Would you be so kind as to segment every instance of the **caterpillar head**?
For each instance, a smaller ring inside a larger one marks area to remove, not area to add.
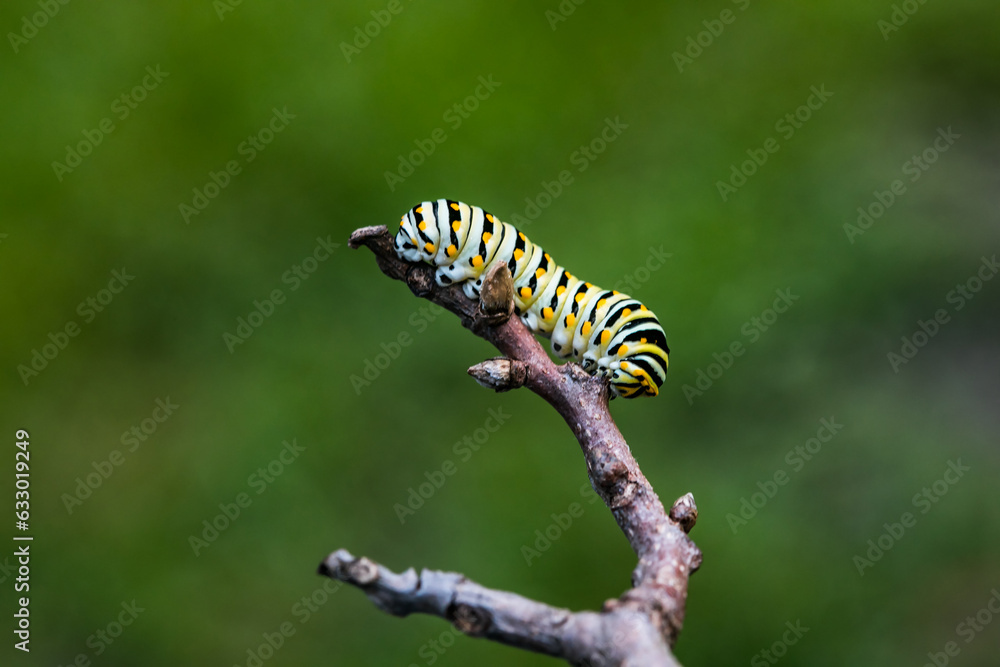
[[[424,202],[415,206],[402,217],[400,227],[395,237],[395,247],[397,255],[404,259],[414,262],[432,262],[437,252],[440,233],[435,214],[435,205],[431,202]]]
[[[632,398],[640,396],[656,396],[665,379],[664,375],[666,371],[665,359],[659,359],[652,355],[646,354],[638,354],[624,359],[611,372],[611,387],[616,395],[626,398]]]

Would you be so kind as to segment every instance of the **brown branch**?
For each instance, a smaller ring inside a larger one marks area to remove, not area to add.
[[[420,613],[438,616],[450,621],[460,631],[470,636],[485,638],[519,648],[563,658],[576,665],[633,665],[637,667],[665,666],[679,667],[648,618],[639,612],[622,609],[602,613],[590,612],[572,612],[533,601],[513,593],[488,589],[456,573],[422,570],[419,575],[412,569],[398,574],[366,558],[356,558],[345,550],[337,550],[319,566],[319,573],[358,586],[380,610],[398,616]]]
[[[619,599],[606,601],[602,613],[585,612],[569,613],[512,594],[487,590],[457,575],[424,571],[419,577],[411,571],[398,576],[364,558],[356,562],[344,551],[333,553],[321,568],[324,573],[360,586],[381,608],[391,611],[434,613],[455,622],[455,615],[447,609],[464,605],[481,618],[493,619],[471,634],[565,658],[575,665],[676,665],[670,651],[683,625],[689,575],[700,567],[701,553],[687,535],[698,518],[692,494],[681,496],[668,513],[640,469],[608,410],[609,389],[606,381],[586,374],[576,363],[555,364],[519,318],[510,316],[513,305],[509,271],[495,269],[485,279],[480,303],[468,299],[459,286],[438,287],[431,265],[409,263],[397,257],[386,226],[357,229],[350,238],[350,247],[368,246],[384,274],[405,282],[414,294],[443,306],[460,317],[463,325],[495,346],[506,358],[486,361],[468,370],[480,383],[500,391],[525,386],[549,402],[570,426],[583,451],[591,484],[604,501],[638,557],[630,588]],[[442,608],[418,602],[430,580],[437,585]],[[376,573],[367,584],[349,573],[351,563],[363,562]],[[617,634],[627,641],[607,642],[600,638]],[[659,652],[649,653],[654,637]],[[628,632],[622,633],[623,618],[628,622]],[[395,606],[379,604],[393,599]]]

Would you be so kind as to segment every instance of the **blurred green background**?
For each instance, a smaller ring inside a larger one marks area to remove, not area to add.
[[[327,594],[314,568],[340,546],[398,568],[458,570],[478,582],[574,609],[595,609],[627,588],[635,559],[606,509],[580,495],[587,478],[577,445],[560,417],[528,391],[497,395],[478,388],[464,371],[495,351],[379,273],[369,253],[345,247],[355,227],[393,223],[418,200],[448,196],[485,207],[508,221],[533,217],[525,231],[577,275],[633,293],[661,317],[672,349],[670,375],[659,397],[612,404],[619,425],[664,503],[691,491],[701,512],[692,536],[704,552],[704,567],[692,579],[686,625],[676,650],[684,665],[761,664],[790,621],[810,628],[779,660],[783,665],[924,664],[953,640],[960,651],[950,665],[996,665],[1000,618],[974,632],[958,624],[982,611],[1000,585],[998,280],[984,282],[970,300],[955,294],[998,251],[1000,16],[988,0],[902,3],[895,18],[889,2],[562,3],[558,3],[292,2],[68,3],[49,18],[35,1],[15,0],[0,7],[4,139],[0,144],[0,312],[4,313],[1,416],[6,454],[0,492],[10,506],[15,429],[31,431],[33,649],[28,657],[11,648],[12,547],[1,555],[7,664],[68,665],[80,655],[99,665],[250,664],[266,633],[295,629],[265,665],[545,665],[552,659],[459,636],[438,618],[386,616],[352,588]],[[576,501],[584,513],[528,565],[523,551]],[[861,236],[844,230],[898,179],[905,190]],[[448,460],[457,470],[402,522],[396,509]],[[941,308],[948,319],[907,364],[888,360]],[[725,199],[718,186],[770,140],[779,148]],[[809,462],[785,457],[815,436],[824,417],[844,426]],[[212,541],[193,548],[192,539],[239,497],[250,504]],[[436,132],[445,138],[400,183],[386,177]],[[916,497],[958,460],[969,469],[933,503]],[[510,416],[475,452],[455,446],[484,426],[492,408]],[[110,644],[98,638],[133,599],[144,611]],[[598,140],[608,118],[628,126],[592,160],[577,152]],[[256,307],[272,312],[239,343],[225,340]],[[892,547],[860,574],[857,562],[880,537]],[[784,314],[768,315],[779,288],[799,297]],[[882,536],[907,511],[916,521],[899,539]],[[725,369],[710,367],[737,341],[746,350]],[[324,261],[311,261],[319,238],[342,244]],[[555,198],[537,197],[565,171],[572,180]],[[122,270],[135,277],[117,295],[103,289]],[[764,503],[744,525],[734,522],[743,501]],[[938,154],[933,142],[947,128],[960,136]],[[718,376],[701,395],[691,394],[702,372]],[[89,477],[96,487],[86,499],[67,505]],[[277,465],[286,440],[305,450]],[[179,406],[158,424],[157,399]],[[806,110],[813,86],[833,94]],[[402,335],[397,358],[378,357]],[[283,303],[263,304],[278,289]]]

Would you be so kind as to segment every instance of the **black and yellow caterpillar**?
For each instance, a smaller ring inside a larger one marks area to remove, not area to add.
[[[513,277],[515,311],[532,332],[551,338],[552,351],[560,358],[573,358],[590,374],[609,378],[613,394],[627,398],[644,395],[655,396],[665,379],[669,352],[664,331],[653,313],[638,301],[617,291],[607,291],[575,277],[553,261],[550,255],[515,228],[478,207],[446,199],[418,204],[403,216],[395,241],[396,252],[403,259],[437,265],[436,280],[440,285],[461,283],[468,298],[477,299],[485,272],[495,263],[506,262]]]

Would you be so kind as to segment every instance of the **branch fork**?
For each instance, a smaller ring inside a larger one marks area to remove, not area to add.
[[[574,665],[649,667],[680,665],[670,652],[683,626],[689,576],[701,566],[701,553],[688,536],[697,519],[697,508],[691,493],[679,497],[667,511],[639,467],[608,410],[609,392],[606,381],[586,374],[576,363],[555,364],[514,312],[512,279],[505,265],[493,266],[484,279],[478,303],[467,298],[459,285],[437,286],[432,266],[407,262],[396,257],[391,236],[384,225],[355,230],[349,241],[350,248],[369,247],[379,267],[387,276],[405,282],[416,296],[428,299],[458,315],[465,327],[494,345],[504,356],[488,359],[467,370],[480,385],[500,392],[525,387],[542,397],[563,417],[580,444],[592,486],[606,504],[639,559],[631,578],[632,587],[616,599],[606,601],[600,612],[571,612],[506,592],[485,588],[460,574],[423,570],[418,575],[412,568],[398,574],[366,558],[357,558],[341,548],[320,564],[319,573],[358,586],[382,611],[399,616],[422,612],[449,620],[462,633],[561,658]]]

